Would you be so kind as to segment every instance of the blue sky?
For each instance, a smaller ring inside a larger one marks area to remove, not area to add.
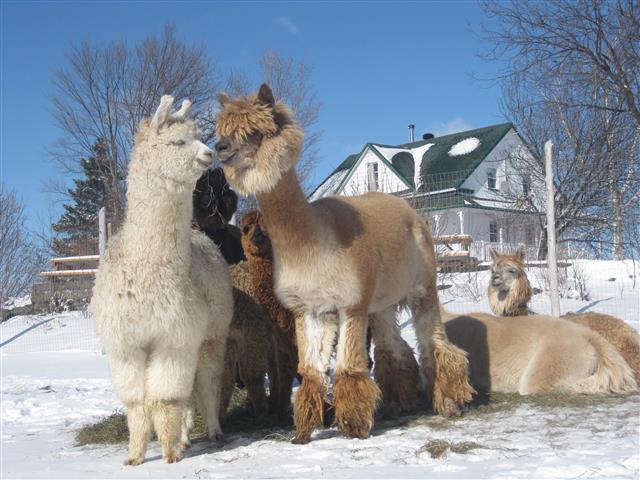
[[[49,112],[52,89],[51,77],[56,68],[66,66],[65,54],[72,43],[81,41],[106,42],[123,39],[132,44],[148,35],[160,33],[166,22],[174,23],[179,38],[205,44],[213,61],[217,63],[222,74],[232,70],[255,72],[257,60],[268,49],[305,61],[313,67],[312,82],[322,106],[317,128],[323,132],[319,146],[320,160],[314,175],[317,183],[349,154],[359,151],[366,141],[395,144],[408,141],[407,124],[416,124],[416,137],[425,132],[444,133],[503,122],[498,105],[499,89],[475,80],[471,74],[488,74],[497,68],[478,57],[483,45],[474,32],[485,17],[477,3],[464,1],[436,2],[118,2],[16,2],[1,0],[1,100],[0,177],[5,186],[17,191],[25,204],[30,226],[36,228],[59,215],[61,206],[44,190],[44,182],[59,175],[46,151],[60,134]]]

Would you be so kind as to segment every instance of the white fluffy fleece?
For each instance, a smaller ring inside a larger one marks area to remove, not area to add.
[[[186,402],[192,392],[199,350],[205,340],[220,346],[222,363],[224,347],[233,311],[231,282],[226,263],[215,245],[202,234],[191,229],[192,207],[192,192],[197,179],[212,160],[211,150],[200,142],[200,134],[194,122],[184,116],[188,107],[173,115],[168,114],[172,101],[164,100],[152,121],[142,123],[134,146],[128,175],[127,208],[126,218],[120,230],[110,241],[97,273],[90,309],[95,317],[97,330],[109,358],[114,389],[126,406],[141,404],[153,409],[154,402]],[[216,411],[205,414],[216,417],[211,426],[219,428]]]

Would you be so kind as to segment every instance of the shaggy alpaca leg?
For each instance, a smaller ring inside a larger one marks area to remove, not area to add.
[[[339,320],[339,330],[333,401],[335,408],[335,422],[339,430],[348,437],[367,438],[372,427],[374,414],[380,399],[380,391],[378,387],[369,376],[368,369],[368,358],[366,350],[366,333],[368,322],[367,313],[351,311],[341,312]]]
[[[177,463],[182,457],[182,449],[179,441],[181,432],[184,405],[184,401],[156,401],[151,407],[154,427],[163,451],[163,458],[166,463]]]
[[[123,462],[126,465],[140,465],[144,460],[144,456],[147,448],[147,444],[151,433],[151,424],[149,416],[149,411],[140,403],[127,405],[127,420],[129,432],[129,458]]]
[[[247,395],[252,406],[254,414],[257,418],[262,418],[266,416],[268,410],[266,392],[265,394],[264,376],[257,377],[252,374],[248,379],[246,374],[241,372],[241,377],[247,390]]]
[[[180,442],[183,449],[191,448],[191,443],[189,437],[189,433],[193,426],[194,422],[194,413],[193,398],[188,403],[187,407],[184,408],[183,413],[182,425]]]
[[[282,374],[279,362],[277,340],[274,335],[268,342],[267,355],[267,372],[269,379],[269,387],[268,412],[272,414],[279,413],[280,405],[282,401],[280,395],[282,384]]]
[[[420,380],[419,368],[412,349],[401,336],[396,317],[396,306],[370,316],[370,327],[375,343],[375,370],[374,377],[382,392],[383,402],[383,417],[388,418],[397,418],[402,411],[408,411],[415,407],[417,396],[417,391]]]
[[[324,382],[323,357],[324,340],[327,326],[322,320],[312,314],[296,317],[296,331],[298,346],[299,365],[298,370],[303,379],[300,387],[297,392],[294,404],[294,422],[296,429],[296,433],[292,442],[299,444],[308,443],[314,429],[323,425],[323,405],[326,394],[326,383]]]
[[[203,343],[200,352],[200,359],[195,378],[194,390],[197,396],[201,414],[205,419],[207,426],[209,439],[219,442],[223,440],[223,436],[219,421],[222,388],[225,366],[226,342],[219,339],[216,340],[210,339]]]
[[[294,403],[294,422],[296,429],[296,433],[292,441],[295,444],[305,444],[309,442],[311,434],[315,428],[323,426],[324,404],[324,400],[326,396],[326,388],[321,376],[316,372],[301,372],[300,372],[303,377],[303,381],[297,392]]]
[[[235,374],[238,355],[237,351],[238,347],[237,342],[231,340],[227,342],[224,360],[224,368],[221,383],[220,405],[219,414],[221,421],[224,421],[226,414],[235,385]],[[198,410],[202,412],[201,408],[205,408],[198,404]]]
[[[469,383],[469,373],[468,360],[465,352],[449,342],[443,329],[440,316],[435,280],[428,285],[427,291],[424,297],[413,299],[411,304],[412,318],[420,350],[420,360],[435,411],[444,416],[460,415],[460,407],[471,400],[475,392]]]
[[[239,359],[240,376],[246,388],[248,398],[253,408],[254,415],[257,417],[264,417],[267,413],[267,400],[264,381],[266,372],[267,361],[265,348],[252,350],[253,345],[248,345],[245,343],[240,343]]]
[[[280,415],[287,415],[289,411],[291,404],[292,385],[297,371],[297,352],[293,351],[289,352],[279,352],[279,366],[280,380],[279,403],[277,407],[277,413]]]

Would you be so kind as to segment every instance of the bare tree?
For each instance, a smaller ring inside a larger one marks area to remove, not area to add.
[[[25,226],[24,206],[17,199],[15,193],[5,189],[4,185],[0,185],[0,306],[9,298],[23,295],[32,285],[42,265],[43,258],[35,244],[31,239],[30,235]]]
[[[195,108],[204,108],[212,103],[216,90],[214,72],[202,45],[189,45],[178,39],[172,26],[166,26],[161,36],[151,36],[132,46],[122,42],[94,45],[87,42],[72,46],[67,56],[68,66],[57,71],[53,79],[56,93],[52,100],[52,115],[63,133],[50,152],[61,166],[64,173],[79,173],[79,160],[89,156],[98,138],[106,140],[110,164],[104,173],[109,176],[110,194],[113,204],[108,207],[114,212],[114,220],[117,224],[121,217],[124,199],[122,180],[125,176],[134,135],[142,118],[150,116],[163,94],[172,94],[179,100],[186,97],[194,102]],[[205,142],[214,138],[211,122],[203,122]]]
[[[485,1],[483,10],[497,22],[495,27],[483,26],[484,37],[491,42],[492,48],[488,53],[488,57],[505,63],[501,78],[524,76],[535,83],[543,76],[550,76],[576,90],[593,83],[595,73],[602,85],[620,100],[616,104],[607,105],[603,97],[574,98],[564,106],[593,108],[628,113],[635,121],[636,125],[640,127],[640,4],[635,0],[616,0],[612,1],[590,0],[548,0],[543,2],[527,1],[495,2]]]
[[[503,89],[503,111],[528,142],[535,157],[514,159],[521,174],[543,185],[544,171],[542,146],[551,138],[555,146],[556,217],[558,238],[565,242],[580,242],[599,252],[610,251],[617,259],[622,257],[626,245],[632,245],[630,232],[638,230],[637,223],[629,228],[628,223],[637,220],[639,207],[640,117],[638,113],[640,60],[640,9],[637,2],[621,0],[615,2],[553,0],[546,2],[485,3],[485,11],[497,21],[491,29],[485,27],[484,34],[493,46],[487,57],[504,62],[505,67],[497,78]],[[524,197],[525,205],[534,211],[541,206]]]

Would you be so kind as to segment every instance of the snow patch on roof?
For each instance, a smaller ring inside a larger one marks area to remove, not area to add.
[[[459,142],[452,146],[448,153],[450,157],[451,156],[459,156],[467,154],[472,152],[479,147],[481,143],[479,139],[475,137],[469,137]]]
[[[328,196],[336,194],[336,190],[345,177],[349,173],[350,169],[346,169],[337,172],[328,178],[323,184],[319,186],[313,194],[308,198],[312,201]]]
[[[408,149],[404,148],[395,148],[385,147],[378,145],[376,145],[372,144],[372,146],[390,162],[395,154],[408,151]]]
[[[419,188],[421,179],[421,168],[423,155],[435,144],[433,143],[427,143],[411,150],[412,154],[414,158],[414,185],[416,190]]]

